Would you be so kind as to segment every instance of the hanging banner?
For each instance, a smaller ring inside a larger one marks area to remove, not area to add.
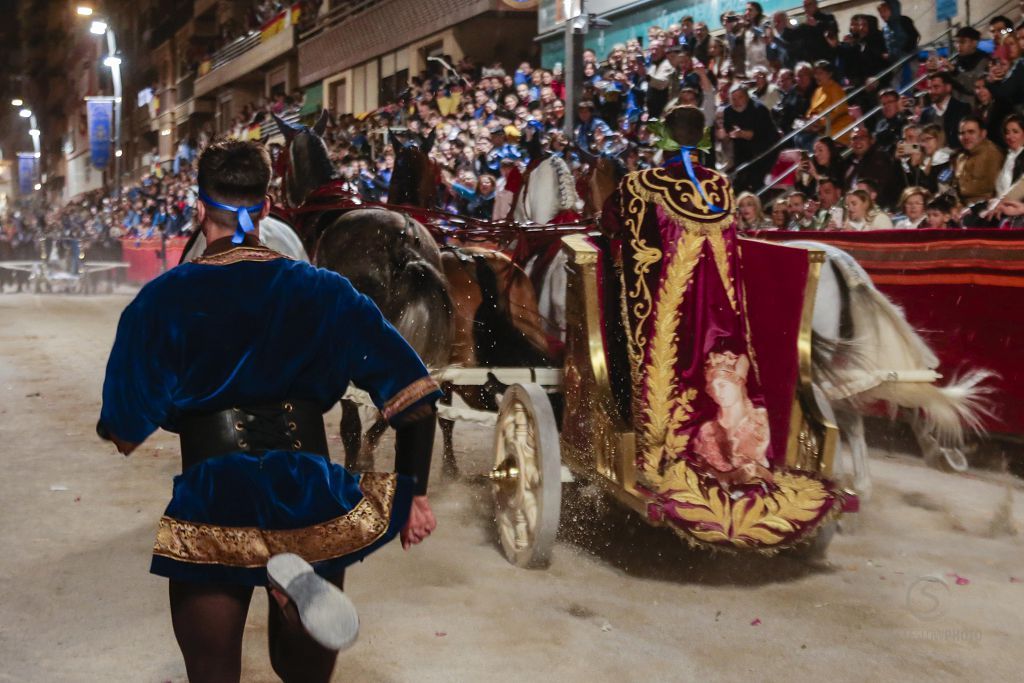
[[[35,187],[38,164],[38,159],[34,153],[29,152],[27,153],[18,153],[18,170],[19,192],[24,195],[32,193]]]
[[[109,98],[87,98],[88,131],[92,165],[98,169],[103,169],[108,166],[111,154],[111,144],[113,137],[113,101]]]

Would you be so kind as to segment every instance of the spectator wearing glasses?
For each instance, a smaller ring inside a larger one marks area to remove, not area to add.
[[[889,154],[893,153],[902,136],[904,128],[908,119],[907,113],[903,110],[900,95],[894,90],[889,89],[882,92],[880,96],[881,110],[879,116],[874,124],[873,133],[878,148]]]
[[[939,123],[927,124],[921,129],[917,142],[903,141],[897,148],[897,156],[902,159],[904,177],[908,185],[924,187],[936,195],[949,191],[953,181],[952,160],[953,152],[946,146],[944,129]]]

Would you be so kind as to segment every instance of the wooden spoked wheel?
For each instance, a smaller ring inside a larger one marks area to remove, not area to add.
[[[535,384],[509,386],[504,395],[499,410],[495,432],[495,466],[490,474],[498,536],[501,547],[508,561],[520,567],[544,567],[549,563],[559,524],[561,497],[561,462],[558,430],[550,402],[544,389]]]

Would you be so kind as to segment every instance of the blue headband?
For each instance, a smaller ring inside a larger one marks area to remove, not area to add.
[[[716,212],[724,212],[724,210],[710,202],[696,176],[692,163],[690,152],[697,149],[693,146],[681,146],[679,155],[668,160],[664,164],[672,163],[681,158],[688,176],[695,186],[699,194],[711,211]]]
[[[214,200],[203,190],[199,189],[198,196],[200,200],[214,208],[225,210],[237,214],[237,227],[235,233],[232,238],[232,243],[239,244],[243,242],[245,234],[254,231],[254,225],[249,213],[261,211],[264,205],[264,202],[248,207],[237,207],[221,203]]]

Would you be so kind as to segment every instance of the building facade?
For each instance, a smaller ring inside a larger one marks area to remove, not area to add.
[[[359,114],[371,112],[390,100],[407,85],[409,78],[428,70],[432,58],[445,58],[452,66],[468,55],[478,63],[500,62],[508,69],[514,69],[518,61],[535,58],[536,0],[371,0],[363,3],[340,2],[322,12],[315,26],[302,34],[298,49],[299,84],[307,90],[307,99],[317,99],[335,114]]]

